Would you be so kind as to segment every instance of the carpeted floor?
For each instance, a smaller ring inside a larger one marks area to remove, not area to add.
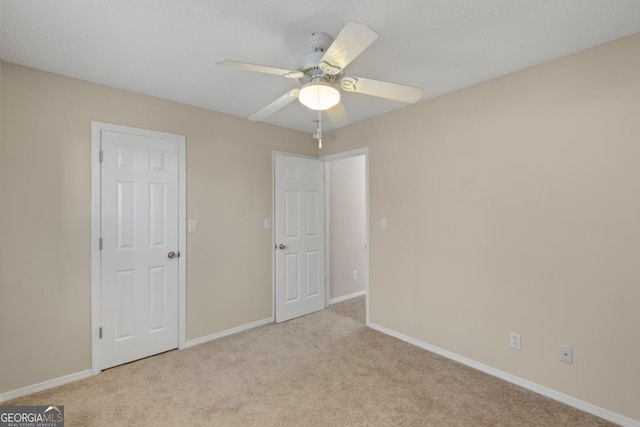
[[[408,426],[607,426],[608,422],[372,330],[364,327],[364,296],[334,305],[326,310],[281,324],[271,324],[181,351],[173,351],[108,370],[94,377],[14,400],[8,404],[35,405],[64,404],[66,426]]]

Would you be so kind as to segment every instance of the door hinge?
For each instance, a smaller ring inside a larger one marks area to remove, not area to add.
[[[102,339],[102,327],[100,327],[99,330],[99,339]]]
[[[104,159],[103,151],[101,150],[99,153],[99,162],[102,163]]]
[[[101,238],[99,238],[99,250],[102,250],[103,248],[103,239]]]

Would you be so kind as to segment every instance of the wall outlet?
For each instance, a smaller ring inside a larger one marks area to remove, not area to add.
[[[564,345],[560,345],[559,348],[560,353],[559,354],[560,361],[571,364],[573,363],[573,356],[572,347]]]
[[[388,226],[388,222],[386,218],[381,218],[380,222],[380,226],[381,230],[387,230]]]
[[[520,334],[511,332],[509,335],[509,343],[510,347],[519,350],[521,349],[521,338]]]
[[[196,219],[189,219],[187,223],[187,230],[189,233],[193,233],[198,231],[198,223]]]
[[[358,278],[358,272],[357,270],[353,270],[352,276],[353,278],[353,280],[357,280]]]

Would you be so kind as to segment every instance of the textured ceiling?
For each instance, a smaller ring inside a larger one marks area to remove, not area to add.
[[[314,31],[325,32],[335,37],[346,22],[351,20],[367,24],[378,34],[378,39],[348,67],[348,74],[423,87],[425,100],[640,31],[640,0],[628,0],[301,0],[1,0],[0,58],[5,61],[239,116],[247,118],[298,84],[295,80],[218,66],[216,62],[227,59],[294,69],[297,60],[309,51],[306,38]],[[342,99],[353,122],[402,108],[405,104],[347,92]],[[313,133],[318,115],[297,102],[293,102],[266,121],[277,125]]]

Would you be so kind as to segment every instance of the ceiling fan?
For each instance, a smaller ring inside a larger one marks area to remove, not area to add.
[[[309,108],[321,112],[325,110],[329,119],[335,126],[341,126],[349,122],[349,117],[340,99],[339,88],[345,91],[368,95],[413,104],[422,98],[422,89],[417,87],[349,75],[345,75],[345,68],[370,45],[375,41],[377,35],[369,26],[352,21],[347,23],[334,40],[328,34],[321,32],[313,32],[308,40],[313,52],[302,57],[298,62],[296,70],[292,70],[229,60],[219,61],[220,65],[258,72],[273,74],[298,80],[301,86],[291,90],[250,117],[251,121],[261,121],[278,111],[296,99]],[[319,126],[317,138],[321,138],[321,118],[318,119]]]

